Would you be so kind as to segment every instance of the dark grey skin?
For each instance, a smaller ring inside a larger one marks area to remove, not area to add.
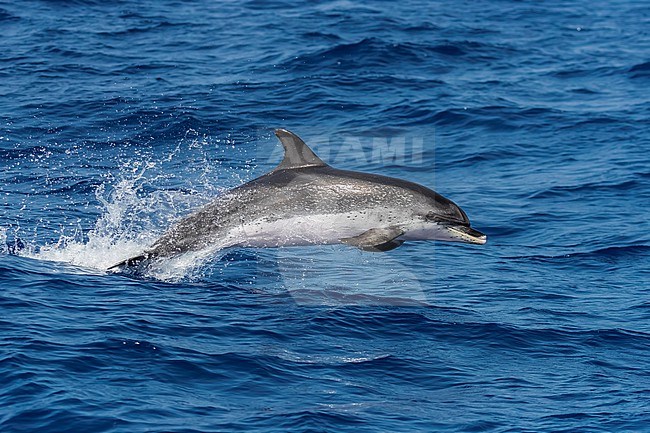
[[[108,269],[132,266],[155,259],[167,258],[194,251],[215,250],[230,247],[271,247],[342,243],[368,251],[387,251],[397,247],[407,240],[440,240],[482,244],[486,243],[486,236],[470,227],[469,219],[463,210],[451,201],[422,185],[390,177],[336,169],[325,164],[297,135],[279,128],[275,132],[284,146],[285,154],[283,161],[271,172],[227,192],[172,227],[141,255],[120,262]]]

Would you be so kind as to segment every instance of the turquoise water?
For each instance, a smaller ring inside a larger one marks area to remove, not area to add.
[[[0,431],[84,432],[329,431],[648,431],[650,395],[650,236],[648,232],[650,177],[649,13],[644,2],[416,2],[262,2],[99,2],[95,1],[0,3],[0,239]],[[412,241],[386,254],[370,254],[342,246],[229,251],[172,261],[146,276],[105,273],[104,268],[147,247],[172,223],[225,190],[270,170],[280,160],[280,147],[271,131],[280,126],[298,133],[327,161],[339,168],[390,175],[425,184],[459,204],[490,241],[483,246]]]

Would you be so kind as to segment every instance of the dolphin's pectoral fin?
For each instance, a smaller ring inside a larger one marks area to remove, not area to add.
[[[327,166],[304,142],[300,137],[289,131],[284,129],[276,129],[275,134],[281,142],[284,148],[284,157],[282,161],[273,171],[310,167],[323,167]]]
[[[358,247],[364,251],[375,252],[384,252],[392,250],[402,245],[405,242],[402,240],[394,240],[381,244],[369,247]]]
[[[341,239],[341,242],[345,244],[357,247],[365,251],[378,252],[382,252],[389,251],[398,247],[405,241],[401,240],[397,240],[398,237],[404,234],[404,231],[396,227],[390,227],[388,228],[374,228],[354,237]]]

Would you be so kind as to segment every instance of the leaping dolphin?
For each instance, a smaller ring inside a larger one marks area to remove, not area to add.
[[[430,189],[416,183],[380,175],[335,169],[324,162],[296,135],[286,129],[278,129],[274,131],[284,148],[284,158],[276,168],[260,177],[224,193],[211,202],[174,225],[140,255],[125,260],[107,269],[127,267],[143,264],[151,260],[173,257],[187,252],[232,247],[276,247],[342,243],[368,251],[388,251],[398,247],[407,240],[438,240],[485,244],[488,236],[470,227],[469,218],[459,206]]]

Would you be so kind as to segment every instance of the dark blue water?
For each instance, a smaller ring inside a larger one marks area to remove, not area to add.
[[[643,1],[522,2],[508,1],[444,2],[250,1],[246,2],[106,1],[0,2],[0,432],[415,431],[650,431],[650,91],[650,11]],[[293,129],[336,167],[402,177],[431,187],[463,206],[476,228],[490,235],[487,246],[413,242],[385,254],[365,253],[342,246],[229,251],[173,263],[145,277],[105,273],[104,268],[146,247],[173,222],[224,190],[270,170],[281,157],[272,128]]]

